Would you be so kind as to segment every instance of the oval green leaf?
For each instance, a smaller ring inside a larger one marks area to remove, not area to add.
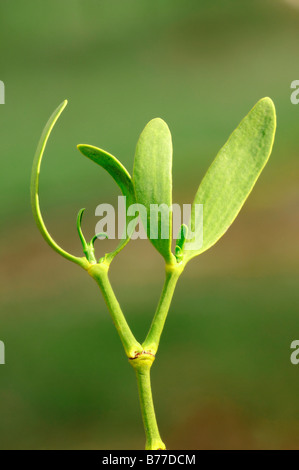
[[[241,209],[268,160],[272,150],[276,127],[276,119],[275,106],[270,98],[264,98],[257,103],[232,134],[224,146],[220,151],[201,182],[193,203],[191,215],[191,230],[194,235],[192,240],[186,241],[184,248],[184,260],[186,261],[204,252],[216,243],[229,228]],[[196,204],[203,204],[203,224],[195,224],[195,214]],[[192,248],[196,242],[196,238],[200,240],[202,227],[203,229],[203,242],[201,247]]]
[[[135,193],[137,203],[142,205],[146,209],[146,214],[140,213],[144,225],[146,229],[147,235],[153,245],[164,258],[167,264],[173,262],[173,256],[171,252],[172,232],[172,145],[171,134],[167,125],[162,119],[157,118],[150,121],[146,126],[141,134],[137,144],[134,163],[133,176],[133,182]]]

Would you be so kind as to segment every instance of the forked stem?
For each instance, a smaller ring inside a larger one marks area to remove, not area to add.
[[[155,413],[151,389],[150,370],[155,359],[155,355],[158,348],[160,339],[176,285],[179,277],[183,270],[183,265],[172,265],[166,267],[166,278],[161,296],[155,316],[145,342],[141,345],[134,336],[128,324],[116,298],[108,277],[109,264],[104,262],[94,265],[90,264],[88,271],[91,276],[95,279],[101,290],[114,323],[124,347],[127,356],[136,373],[142,416],[146,437],[146,450],[162,450],[167,449],[160,436]]]

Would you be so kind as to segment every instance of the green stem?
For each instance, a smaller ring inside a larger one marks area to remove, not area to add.
[[[88,272],[95,280],[99,286],[101,290],[111,316],[119,335],[125,350],[126,354],[129,358],[134,358],[138,353],[142,352],[143,349],[141,345],[134,336],[126,320],[114,293],[108,277],[108,272],[109,266],[104,263],[100,263],[102,264],[90,265]]]
[[[159,304],[147,337],[143,345],[138,342],[132,333],[130,329],[114,293],[108,277],[109,264],[103,262],[99,264],[90,264],[87,270],[90,275],[95,279],[101,290],[106,303],[127,355],[131,364],[135,370],[137,379],[140,401],[142,415],[146,437],[146,450],[157,450],[166,448],[160,436],[156,419],[151,389],[150,370],[153,363],[173,295],[178,279],[183,270],[183,264],[166,266],[166,277]]]
[[[166,276],[164,285],[163,289],[156,312],[149,331],[147,336],[143,344],[143,349],[152,353],[156,355],[164,326],[171,303],[176,285],[180,275],[183,271],[183,267],[179,266],[170,266],[166,266]]]
[[[142,416],[146,437],[146,444],[145,449],[150,450],[167,449],[160,436],[156,419],[151,389],[150,370],[154,357],[145,353],[144,353],[137,358],[132,360],[131,363],[135,370],[137,379],[140,402]]]

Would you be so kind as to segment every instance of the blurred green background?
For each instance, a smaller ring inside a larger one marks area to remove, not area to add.
[[[293,0],[184,0],[26,0],[0,0],[0,78],[6,84],[6,104],[0,106],[1,148],[1,292],[0,339],[6,343],[6,366],[0,366],[0,449],[142,449],[144,440],[135,380],[96,284],[82,270],[56,255],[44,242],[34,224],[29,201],[29,182],[33,155],[43,126],[56,106],[67,97],[70,102],[50,140],[41,171],[41,203],[47,225],[57,241],[74,254],[81,254],[74,224],[78,208],[87,207],[83,229],[92,236],[96,220],[94,208],[102,202],[115,202],[117,194],[113,180],[76,150],[77,143],[96,144],[117,156],[131,170],[137,137],[149,119],[159,116],[166,120],[172,130],[174,146],[174,201],[190,204],[197,187],[214,156],[241,119],[262,96],[270,96],[277,106],[278,128],[273,156],[233,227],[214,248],[190,263],[179,283],[152,375],[154,396],[161,433],[170,449],[298,449],[299,403],[299,368],[290,364],[290,343],[298,338],[299,274],[298,228],[299,107],[290,103],[290,83],[299,77],[298,57],[299,35],[299,1]],[[111,280],[134,332],[140,341],[145,337],[163,284],[163,262],[148,241],[133,241],[123,250],[111,267]],[[99,256],[115,244],[110,241],[97,242]]]

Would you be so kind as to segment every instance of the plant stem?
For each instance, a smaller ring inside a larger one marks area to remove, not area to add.
[[[150,370],[158,348],[160,339],[173,295],[178,279],[183,270],[183,265],[167,265],[165,282],[157,310],[148,334],[145,341],[142,345],[136,340],[127,322],[116,298],[108,277],[109,264],[103,262],[99,264],[90,264],[87,272],[94,278],[101,290],[106,303],[127,355],[131,364],[135,370],[137,379],[142,416],[146,437],[146,450],[150,450],[167,449],[160,436],[156,419],[151,389]]]
[[[140,402],[142,416],[146,437],[146,444],[145,449],[150,450],[167,449],[160,436],[156,419],[151,389],[150,370],[154,357],[145,353],[144,353],[137,358],[130,361],[135,370],[137,379]]]
[[[157,309],[149,331],[147,336],[143,344],[143,349],[152,353],[152,354],[156,354],[164,326],[171,303],[176,285],[180,275],[183,271],[183,267],[170,265],[172,266],[166,265],[166,276],[164,285]]]
[[[108,272],[109,266],[104,263],[100,263],[102,264],[90,265],[88,272],[95,280],[101,289],[103,296],[113,321],[121,340],[128,358],[134,358],[139,353],[143,351],[141,344],[136,340],[126,320],[114,293],[108,277]]]

